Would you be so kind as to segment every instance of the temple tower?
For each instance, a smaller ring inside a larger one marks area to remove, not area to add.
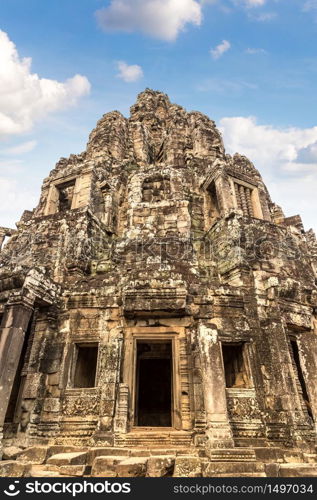
[[[0,252],[1,376],[0,423],[4,446],[52,445],[138,447],[172,446],[204,451],[209,458],[219,449],[291,448],[313,451],[316,440],[317,402],[317,245],[313,231],[305,232],[299,216],[287,217],[272,201],[258,171],[244,155],[227,156],[220,134],[211,119],[198,112],[189,112],[170,102],[165,94],[148,89],[139,95],[128,119],[116,111],[104,115],[90,135],[86,152],[61,159],[44,181],[38,207],[23,214],[15,231],[3,228],[0,235],[11,237]]]

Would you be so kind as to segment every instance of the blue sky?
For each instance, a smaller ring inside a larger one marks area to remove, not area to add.
[[[0,12],[0,225],[13,227],[24,209],[31,209],[37,204],[41,184],[60,157],[84,150],[90,132],[101,115],[116,108],[127,115],[139,92],[148,87],[167,92],[172,100],[189,109],[200,110],[214,119],[221,130],[228,153],[237,151],[250,157],[261,172],[274,200],[282,205],[287,215],[301,214],[306,228],[316,228],[317,144],[317,97],[316,88],[317,66],[317,0],[75,0],[49,0],[1,0]]]

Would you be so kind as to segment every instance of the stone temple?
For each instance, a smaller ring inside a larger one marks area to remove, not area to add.
[[[317,244],[313,231],[305,232],[299,216],[285,217],[281,208],[273,203],[258,171],[245,156],[226,154],[220,133],[212,120],[198,112],[189,112],[171,102],[165,94],[147,89],[139,95],[128,119],[116,111],[104,115],[90,135],[86,152],[61,159],[44,181],[38,206],[32,211],[25,211],[15,229],[1,228],[0,278],[1,360],[0,389],[1,475],[26,476],[82,475],[105,476],[306,476],[317,475],[316,445],[317,429]]]

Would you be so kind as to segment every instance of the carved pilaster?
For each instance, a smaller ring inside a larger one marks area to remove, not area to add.
[[[20,303],[6,305],[2,326],[0,342],[0,364],[1,368],[0,377],[0,425],[3,425],[17,369],[19,362],[25,336],[31,316],[33,312],[33,308],[29,305]]]
[[[127,433],[128,419],[129,393],[129,389],[128,384],[120,383],[119,387],[117,399],[117,404],[116,415],[114,423],[114,431],[118,433]]]
[[[202,366],[202,376],[204,388],[204,393],[206,417],[206,434],[208,438],[207,449],[233,447],[234,445],[227,409],[227,404],[225,388],[225,379],[222,361],[221,346],[218,337],[217,329],[212,325],[200,323],[198,330],[198,337]]]

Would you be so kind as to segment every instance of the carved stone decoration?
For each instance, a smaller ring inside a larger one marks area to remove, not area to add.
[[[85,152],[61,159],[44,180],[37,208],[24,212],[15,230],[0,227],[0,441],[5,457],[12,457],[12,446],[24,449],[24,459],[0,463],[0,473],[26,475],[44,471],[73,476],[89,474],[90,469],[100,475],[143,475],[210,476],[300,473],[316,472],[317,372],[317,244],[313,230],[305,231],[299,215],[288,217],[272,200],[258,170],[244,155],[227,155],[221,135],[211,118],[172,103],[164,93],[147,89],[138,96],[128,118],[116,111],[103,115],[90,135]],[[62,466],[52,455],[61,453],[71,455]],[[286,469],[291,460],[310,462]],[[163,458],[154,454],[164,450]]]
[[[80,416],[84,415],[86,416],[93,415],[97,415],[99,408],[99,399],[98,395],[89,396],[87,395],[78,395],[74,396],[68,395],[62,399],[62,404],[61,413],[65,416]]]
[[[128,420],[129,400],[129,389],[127,384],[120,383],[119,387],[117,399],[117,407],[115,419],[114,424],[114,431],[120,433],[126,433],[127,431]]]

